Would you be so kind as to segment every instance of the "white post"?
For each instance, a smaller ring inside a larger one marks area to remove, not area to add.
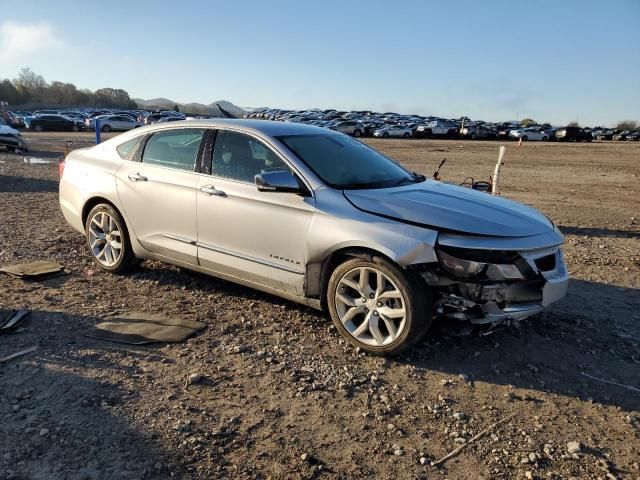
[[[502,165],[504,165],[503,159],[506,150],[506,146],[501,145],[499,148],[499,155],[497,164],[496,164],[492,181],[492,195],[498,195],[499,193],[498,188],[498,184]]]

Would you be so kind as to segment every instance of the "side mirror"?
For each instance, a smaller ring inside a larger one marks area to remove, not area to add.
[[[258,190],[264,192],[274,192],[293,193],[308,196],[309,192],[306,187],[304,187],[292,173],[288,171],[270,171],[268,172],[264,172],[255,176],[255,182]]]

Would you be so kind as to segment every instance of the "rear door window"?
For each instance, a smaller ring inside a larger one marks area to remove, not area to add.
[[[142,157],[142,163],[144,163],[188,171],[194,171],[195,164],[205,131],[205,129],[200,129],[193,128],[189,129],[179,129],[167,130],[155,133],[147,140]]]

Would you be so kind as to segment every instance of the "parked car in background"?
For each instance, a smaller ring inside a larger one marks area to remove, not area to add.
[[[640,131],[635,131],[626,136],[626,140],[629,141],[639,141],[640,139]]]
[[[499,124],[496,128],[497,135],[496,135],[498,140],[509,140],[511,139],[510,135],[510,131],[514,129],[521,128],[521,127],[516,125],[510,124]]]
[[[95,122],[99,121],[100,128],[102,132],[119,131],[126,131],[140,127],[142,125],[131,117],[122,115],[105,115],[86,119],[85,124],[88,129],[95,129]]]
[[[311,307],[327,310],[338,332],[353,346],[377,355],[396,355],[422,339],[436,316],[457,322],[488,323],[530,317],[565,295],[569,279],[561,248],[564,239],[558,228],[539,211],[516,202],[463,187],[434,181],[409,171],[372,148],[344,134],[308,125],[252,120],[190,121],[156,125],[121,134],[99,145],[72,151],[60,165],[59,205],[68,224],[85,236],[89,252],[98,267],[110,273],[125,273],[147,257],[268,292]]]
[[[177,116],[169,115],[170,116],[166,116],[159,119],[156,123],[161,123],[178,121],[186,120],[184,119],[186,118]]]
[[[380,137],[384,138],[391,137],[397,137],[408,138],[413,135],[413,131],[411,127],[400,125],[388,125],[381,128],[376,129],[373,133],[373,137]]]
[[[37,132],[41,132],[46,130],[53,131],[72,131],[77,132],[82,130],[86,127],[83,121],[74,119],[61,115],[52,115],[44,114],[25,119],[26,128]]]
[[[612,136],[612,140],[615,141],[622,141],[626,140],[628,135],[632,133],[628,130],[624,130]]]
[[[7,125],[17,128],[21,128],[25,126],[23,116],[21,115],[17,112],[8,111],[6,114]]]
[[[338,122],[330,127],[330,129],[346,134],[356,137],[360,137],[365,132],[365,128],[361,121],[353,120],[348,120],[346,121]]]
[[[612,140],[614,135],[615,135],[621,131],[619,130],[612,129],[609,129],[605,130],[600,130],[602,131],[596,133],[595,138],[596,139],[601,141],[606,140]]]
[[[461,137],[467,139],[493,139],[497,137],[497,134],[495,130],[489,127],[482,125],[465,125],[460,132]]]
[[[544,128],[540,129],[540,130],[543,135],[547,137],[546,141],[547,140],[551,140],[555,139],[555,136],[556,128],[550,128],[552,127],[548,128]]]
[[[10,126],[5,124],[1,119],[0,122],[0,147],[4,147],[8,149],[17,150],[28,150],[28,146],[26,142],[22,137],[20,132]]]
[[[517,140],[530,141],[546,141],[550,138],[545,134],[536,128],[532,127],[527,127],[529,128],[513,129],[509,132],[510,138]]]
[[[420,125],[416,128],[416,135],[421,137],[442,136],[453,137],[457,135],[458,131],[458,127],[456,123],[444,120],[433,120],[426,124]]]
[[[590,133],[585,132],[582,128],[578,127],[563,127],[556,130],[555,137],[557,141],[584,141],[591,142],[593,138]]]

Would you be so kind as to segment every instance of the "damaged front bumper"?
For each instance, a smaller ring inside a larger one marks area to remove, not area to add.
[[[438,293],[435,303],[435,315],[453,319],[464,320],[477,324],[497,323],[508,320],[521,320],[538,313],[545,307],[565,296],[568,287],[569,277],[562,252],[559,246],[535,251],[518,252],[516,264],[523,275],[521,279],[507,279],[501,280],[482,278],[456,278],[439,265],[434,268],[426,269],[420,272],[428,285],[435,288]]]

